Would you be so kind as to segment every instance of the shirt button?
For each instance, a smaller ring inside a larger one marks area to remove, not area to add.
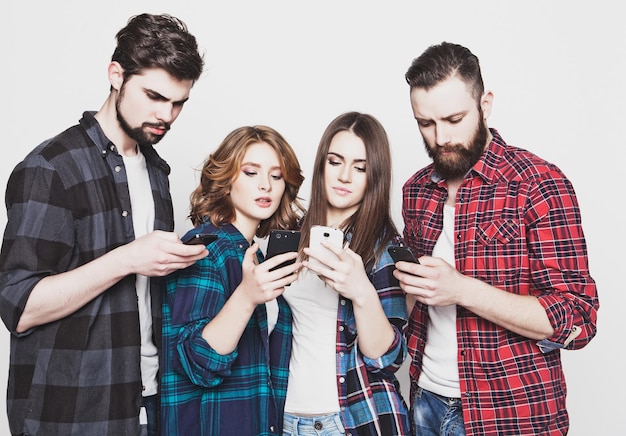
[[[339,356],[342,357],[344,357],[344,352],[339,352]]]
[[[124,217],[127,217],[129,213],[127,212],[129,211],[122,211],[122,214],[120,214]]]
[[[121,167],[120,166],[116,166],[114,169],[116,173],[117,172],[119,173],[121,171]]]
[[[343,307],[344,305],[345,307],[346,301],[342,299],[340,302],[340,303]]]
[[[344,327],[343,326],[339,326],[339,331],[343,332],[344,331]]]
[[[342,383],[346,382],[345,381],[345,379],[343,376],[339,378],[339,382]]]
[[[270,426],[269,428],[270,432],[274,432],[274,426]]]

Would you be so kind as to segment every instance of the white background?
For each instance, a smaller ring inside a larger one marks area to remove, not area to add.
[[[624,342],[619,320],[624,318],[623,262],[618,260],[625,245],[622,212],[624,152],[624,102],[626,98],[626,36],[618,3],[606,1],[410,1],[176,1],[10,1],[5,3],[0,35],[2,156],[0,163],[0,185],[3,192],[10,171],[36,144],[77,122],[83,110],[98,110],[108,94],[106,69],[115,45],[114,35],[133,14],[166,12],[184,19],[205,53],[206,71],[192,91],[191,98],[170,133],[156,147],[172,167],[171,183],[176,213],[176,230],[181,234],[188,230],[188,196],[197,183],[195,170],[229,131],[242,125],[266,124],[279,130],[296,149],[307,179],[300,193],[308,200],[311,165],[319,139],[330,119],[350,109],[373,114],[385,125],[391,141],[394,163],[393,209],[400,230],[401,184],[415,171],[429,162],[411,111],[404,73],[410,64],[427,46],[444,40],[464,44],[480,58],[486,87],[496,94],[489,126],[497,128],[508,143],[526,148],[559,165],[573,182],[581,207],[592,275],[597,281],[601,303],[597,336],[584,350],[562,352],[567,381],[572,436],[623,433],[624,364],[617,363]],[[9,334],[0,332],[0,336],[0,434],[8,433],[5,409],[6,376],[8,371]],[[0,209],[0,229],[6,225],[6,210]],[[407,394],[405,370],[400,374]]]

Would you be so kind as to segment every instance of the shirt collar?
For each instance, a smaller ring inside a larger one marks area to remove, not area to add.
[[[115,145],[105,134],[95,117],[96,111],[85,111],[79,122],[87,134],[100,151],[101,156],[104,158],[110,153],[119,154]],[[152,145],[141,145],[140,149],[147,162],[162,169],[165,174],[170,175],[171,169],[167,162],[160,157]]]

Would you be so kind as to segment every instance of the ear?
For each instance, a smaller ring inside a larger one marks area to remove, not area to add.
[[[112,87],[118,91],[120,90],[124,80],[124,70],[118,62],[114,61],[109,64],[107,74],[108,72],[108,78],[110,83]]]
[[[490,115],[494,97],[492,91],[487,91],[483,93],[483,94],[480,101],[480,105],[483,113],[484,120],[487,121],[486,120]]]

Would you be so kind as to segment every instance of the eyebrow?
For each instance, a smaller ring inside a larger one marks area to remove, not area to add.
[[[466,116],[469,111],[465,110],[464,111],[460,111],[455,113],[450,114],[444,117],[439,118],[439,119],[449,121],[449,120],[459,116]],[[429,118],[425,118],[415,117],[416,120],[420,122],[425,122],[436,121],[433,119]]]
[[[261,165],[257,163],[253,162],[242,162],[240,166],[242,167],[247,166],[251,166],[255,168],[261,168]],[[270,167],[270,170],[274,170],[276,169],[281,170],[281,166],[279,165],[275,166]]]
[[[189,100],[189,96],[181,100],[176,101],[168,98],[156,91],[150,88],[144,88],[144,92],[148,94],[152,94],[155,97],[162,101],[172,101],[174,104],[181,103],[183,104]]]
[[[338,153],[329,151],[327,154],[328,155],[332,155],[337,157],[345,161],[346,160],[344,156]],[[361,163],[362,162],[366,162],[366,159],[354,159],[353,162]]]

